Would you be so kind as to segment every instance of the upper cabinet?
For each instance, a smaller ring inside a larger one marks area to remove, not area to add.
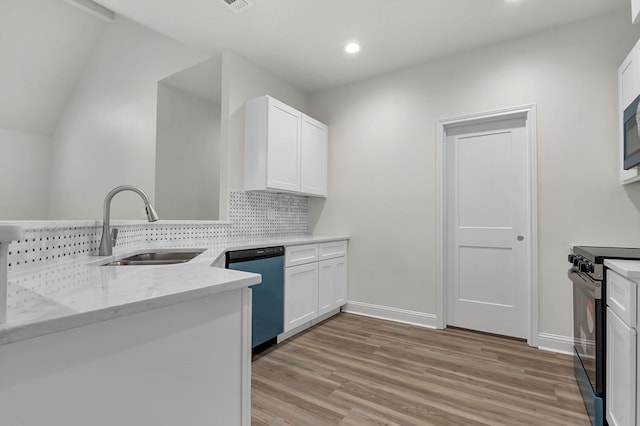
[[[631,0],[631,1],[632,23],[636,24],[640,21],[639,16],[640,18],[640,0]]]
[[[327,167],[328,145],[328,129],[326,125],[310,117],[303,114],[301,124],[301,151],[300,155],[301,187],[300,192],[304,194],[319,196],[327,196]]]
[[[622,111],[635,99],[640,92],[640,82],[638,64],[638,54],[635,46],[625,59],[619,68],[619,93]]]
[[[624,151],[624,142],[623,121],[624,111],[636,98],[640,93],[640,40],[633,48],[618,69],[618,90],[619,110],[618,114],[619,148],[619,159],[620,181],[624,184],[631,183],[640,180],[640,170],[635,167],[625,171],[623,167]]]
[[[328,126],[269,96],[264,96],[247,102],[245,106],[244,180],[245,190],[258,190],[295,193],[305,195],[327,197],[327,187]]]

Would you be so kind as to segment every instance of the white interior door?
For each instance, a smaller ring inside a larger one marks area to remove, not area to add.
[[[445,147],[447,221],[446,238],[447,324],[487,332],[522,338],[527,338],[528,314],[527,279],[531,260],[526,252],[529,226],[527,176],[528,172],[526,118],[512,118],[478,124],[470,124],[447,128]]]

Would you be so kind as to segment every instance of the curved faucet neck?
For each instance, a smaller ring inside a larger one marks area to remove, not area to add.
[[[110,233],[110,214],[111,202],[114,196],[119,193],[125,191],[131,191],[137,193],[143,200],[147,214],[147,219],[151,222],[158,220],[157,214],[154,209],[147,194],[141,189],[135,186],[127,185],[123,185],[115,188],[108,193],[104,200],[103,215],[103,230],[99,250],[99,256],[107,256],[112,254],[113,242]]]

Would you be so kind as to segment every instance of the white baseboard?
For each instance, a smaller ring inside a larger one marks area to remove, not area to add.
[[[381,319],[409,324],[423,327],[436,329],[437,319],[436,315],[384,306],[353,301],[349,301],[341,310],[344,312]],[[545,333],[538,333],[537,340],[533,345],[542,350],[570,355],[573,355],[573,339],[570,337]]]
[[[574,355],[573,346],[573,338],[565,336],[557,335],[546,333],[539,333],[537,339],[537,347],[542,350],[560,353],[568,355]]]
[[[436,329],[436,315],[390,307],[353,301],[348,301],[342,310],[345,312],[382,319],[414,325],[429,328]]]

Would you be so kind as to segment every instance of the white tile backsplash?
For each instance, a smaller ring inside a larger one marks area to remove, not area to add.
[[[111,226],[117,226],[119,231],[117,243],[114,249],[122,249],[146,242],[161,241],[191,241],[233,238],[247,236],[290,236],[307,234],[308,221],[308,201],[306,197],[284,194],[256,192],[231,191],[229,197],[228,221],[214,222],[180,221],[176,223],[165,222],[151,223],[135,221],[114,221]],[[9,271],[16,271],[34,267],[43,266],[87,255],[97,255],[102,231],[101,221],[64,221],[59,222],[24,222],[25,235],[22,240],[9,243]]]
[[[308,201],[306,197],[284,194],[276,194],[260,192],[238,192],[230,192],[229,205],[229,218],[232,222],[231,231],[231,236],[275,236],[298,235],[307,233],[308,215]]]

